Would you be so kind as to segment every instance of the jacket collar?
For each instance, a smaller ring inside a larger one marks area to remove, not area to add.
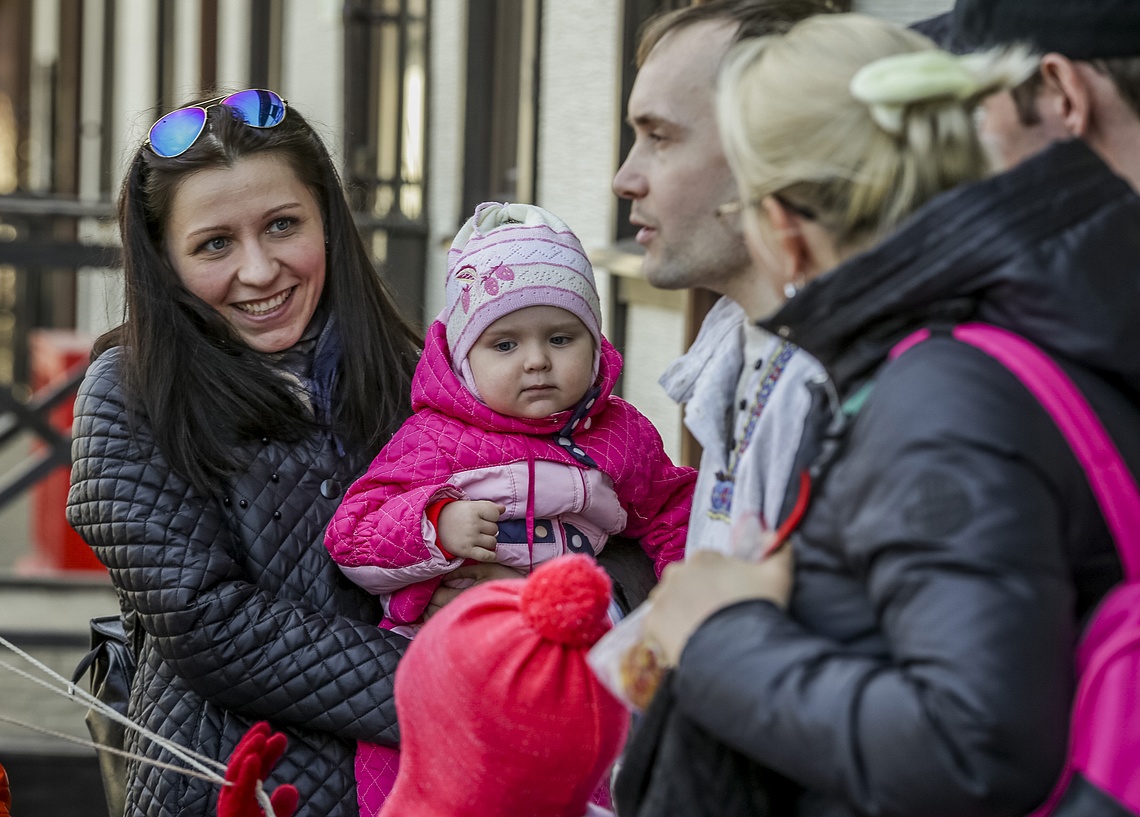
[[[748,319],[740,304],[723,295],[714,304],[704,319],[696,338],[688,351],[670,364],[658,381],[666,393],[674,402],[690,404],[698,392],[707,393],[700,385],[712,379],[735,386],[742,362],[741,328]],[[710,389],[717,393],[725,390],[723,386]]]

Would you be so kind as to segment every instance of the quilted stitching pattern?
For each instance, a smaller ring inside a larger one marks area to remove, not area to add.
[[[392,687],[396,665],[406,641],[376,628],[381,612],[374,601],[344,578],[320,543],[338,497],[327,488],[348,485],[361,469],[362,457],[339,458],[330,440],[317,434],[294,445],[266,440],[248,447],[248,465],[228,483],[224,496],[204,496],[172,472],[141,421],[131,431],[119,383],[115,350],[93,363],[77,397],[68,519],[109,569],[124,606],[136,610],[147,637],[130,708],[131,716],[153,731],[223,761],[254,719],[267,719],[290,737],[287,753],[274,769],[271,782],[292,782],[302,792],[298,816],[356,815],[353,759],[355,739],[387,743],[398,741]],[[167,817],[214,814],[216,787],[166,771],[132,764],[127,817]],[[146,757],[167,759],[165,753],[144,739],[138,747]]]
[[[425,506],[450,490],[447,479],[461,471],[534,458],[582,468],[569,453],[552,443],[551,436],[567,422],[568,412],[536,420],[505,417],[475,399],[452,372],[446,349],[445,328],[438,320],[431,329],[413,381],[413,404],[417,412],[401,427],[361,479],[351,486],[329,527],[325,543],[338,563],[350,567],[369,565],[392,567],[420,565],[437,559],[441,573],[451,567],[425,545],[422,530]],[[624,535],[639,540],[654,562],[659,576],[665,564],[682,557],[696,470],[671,464],[658,433],[649,421],[626,402],[610,394],[621,365],[620,354],[604,341],[601,364],[602,393],[573,437],[613,481],[618,498],[629,517]]]
[[[375,815],[393,790],[398,774],[400,754],[396,749],[362,742],[358,744],[355,769],[358,786],[358,804],[361,815]]]
[[[394,592],[387,601],[389,616],[393,623],[412,624],[419,620],[430,602],[431,597],[443,579],[443,574],[431,579],[420,581]]]

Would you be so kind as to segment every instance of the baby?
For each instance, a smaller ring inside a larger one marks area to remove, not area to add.
[[[437,585],[466,560],[499,563],[524,570],[567,552],[597,554],[611,535],[620,533],[640,541],[658,571],[683,555],[695,470],[672,465],[651,422],[611,392],[621,368],[620,356],[600,333],[600,307],[591,265],[579,241],[559,218],[534,205],[483,203],[459,232],[450,250],[446,308],[431,327],[413,382],[413,416],[401,427],[368,470],[349,490],[327,531],[326,543],[336,561],[353,581],[383,598],[390,628],[412,636]]]
[[[349,490],[327,529],[326,545],[348,578],[381,597],[387,616],[382,625],[411,637],[423,623],[424,613],[437,587],[460,565],[493,561],[525,571],[567,553],[596,555],[614,533],[637,539],[654,562],[658,577],[666,564],[683,556],[696,470],[674,465],[665,454],[659,434],[645,416],[611,393],[621,368],[621,357],[600,333],[600,307],[591,265],[578,239],[561,220],[535,205],[483,203],[459,232],[449,253],[446,308],[431,327],[412,383],[413,416],[399,429],[367,471]],[[360,743],[355,764],[361,814],[374,814],[393,786],[400,755],[392,748]],[[608,805],[608,792],[603,785],[595,801]]]

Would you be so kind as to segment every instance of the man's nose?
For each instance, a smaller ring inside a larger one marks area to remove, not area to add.
[[[614,176],[612,182],[612,189],[617,196],[626,199],[636,199],[644,196],[646,192],[645,178],[638,168],[634,149],[632,149]]]

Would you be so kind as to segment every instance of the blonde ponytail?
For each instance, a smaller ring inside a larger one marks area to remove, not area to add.
[[[811,17],[783,35],[742,42],[730,52],[721,73],[717,115],[729,162],[749,199],[756,200],[778,192],[815,213],[842,249],[856,249],[889,233],[926,201],[958,184],[980,179],[989,169],[973,124],[972,110],[987,93],[1017,85],[1033,72],[1037,61],[1022,49],[958,57],[937,50],[926,37],[881,20],[856,14]]]

